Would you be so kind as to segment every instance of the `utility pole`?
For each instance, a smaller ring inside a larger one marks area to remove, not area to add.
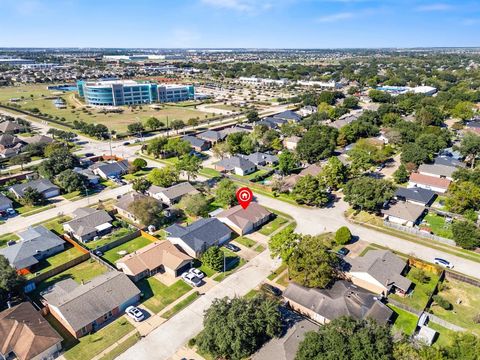
[[[166,120],[167,134],[167,138],[169,135],[169,120],[167,115]]]

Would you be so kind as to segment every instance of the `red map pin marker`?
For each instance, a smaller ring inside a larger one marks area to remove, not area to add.
[[[244,209],[246,209],[249,205],[253,199],[253,195],[252,191],[248,188],[247,187],[243,187],[238,189],[236,193],[236,197],[239,203],[242,207]]]

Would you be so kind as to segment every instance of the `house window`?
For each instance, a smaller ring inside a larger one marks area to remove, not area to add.
[[[82,335],[84,335],[88,333],[88,329],[86,325],[85,327],[83,327],[80,331]]]

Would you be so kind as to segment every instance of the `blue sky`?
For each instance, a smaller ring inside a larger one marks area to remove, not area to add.
[[[335,48],[356,47],[480,46],[480,1],[374,0],[93,0],[0,0],[0,47],[113,47],[190,48],[194,47],[231,48],[239,47],[258,48]]]

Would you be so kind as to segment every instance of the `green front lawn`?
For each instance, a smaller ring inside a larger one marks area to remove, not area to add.
[[[21,205],[20,206],[15,208],[15,209],[20,215],[25,217],[37,214],[38,213],[55,207],[52,203],[48,205],[35,206]]]
[[[113,360],[123,353],[138,342],[141,338],[141,337],[139,333],[135,333],[135,334],[131,336],[114,348],[112,351],[100,358],[100,360]]]
[[[262,252],[267,249],[266,248],[264,245],[260,244],[254,249],[257,252],[261,253]]]
[[[255,178],[259,176],[262,176],[268,173],[269,171],[262,169],[256,171],[255,172],[244,176],[233,174],[232,173],[232,177],[239,178],[237,179],[242,179],[250,181]]]
[[[131,229],[127,228],[118,228],[120,229],[115,229],[109,234],[97,240],[91,241],[88,242],[84,244],[87,248],[91,249],[95,249],[99,247],[103,246],[109,243],[117,240],[135,231]]]
[[[262,235],[268,236],[272,234],[275,231],[288,222],[288,220],[280,216],[277,216],[276,218],[263,226],[259,231],[259,233],[264,234]]]
[[[64,233],[62,224],[72,219],[68,216],[60,216],[45,222],[41,223],[41,225],[54,232],[58,235],[62,235]]]
[[[19,237],[15,234],[11,233],[7,233],[0,236],[0,248],[5,247],[6,247],[8,242],[11,241],[18,241],[19,239]]]
[[[138,288],[142,291],[143,299],[143,304],[152,312],[156,314],[177,299],[192,289],[191,287],[182,280],[179,280],[170,286],[166,286],[154,277],[149,277],[151,278],[143,279],[136,284]]]
[[[436,285],[439,279],[439,276],[433,273],[425,272],[428,279],[427,283],[421,283],[414,278],[414,274],[420,270],[418,268],[412,267],[407,275],[408,279],[413,282],[413,293],[410,294],[404,297],[394,294],[390,295],[390,297],[406,305],[411,307],[416,310],[423,310],[427,304],[428,300]]]
[[[246,237],[241,236],[236,238],[235,237],[234,241],[248,248],[250,248],[257,244],[256,243],[255,241],[250,239]]]
[[[430,213],[425,216],[424,220],[425,226],[429,227],[433,234],[446,238],[453,239],[453,234],[451,228],[451,223],[446,223],[445,218],[436,214]]]
[[[224,247],[219,248],[224,252],[225,256],[226,271],[224,273],[223,271],[216,275],[214,279],[217,281],[221,281],[246,263],[246,260],[229,250]]]
[[[480,315],[480,288],[474,286],[457,280],[444,281],[443,289],[438,293],[452,304],[453,310],[446,310],[435,304],[430,307],[432,313],[445,320],[469,330],[480,336],[480,325],[474,322],[474,317]],[[456,303],[460,300],[460,304]]]
[[[127,254],[131,253],[152,243],[149,239],[140,236],[122,244],[105,252],[103,258],[113,264],[125,255],[118,254],[118,252],[126,250]]]
[[[287,265],[283,263],[281,263],[283,264],[274,271],[267,277],[269,280],[273,280],[287,269]]]
[[[125,318],[120,318],[101,329],[93,334],[85,336],[79,339],[79,343],[63,354],[67,360],[89,360],[94,357],[129,333],[134,330],[134,326]]]
[[[199,295],[198,291],[197,291],[187,296],[187,297],[176,304],[169,310],[162,314],[162,317],[168,319],[189,305],[195,300],[199,297]]]
[[[127,174],[123,176],[123,179],[130,181],[131,181],[137,178],[145,176],[150,172],[150,169],[143,169],[145,170],[140,170],[132,174]]]
[[[415,315],[411,313],[401,309],[391,304],[387,304],[394,312],[394,320],[393,329],[394,331],[403,333],[408,336],[413,334],[414,330],[415,331],[418,319]]]
[[[209,168],[202,168],[199,172],[199,174],[204,176],[207,177],[212,177],[212,178],[221,176],[221,174],[219,171]]]
[[[83,255],[82,251],[75,247],[71,246],[67,249],[55,255],[43,260],[32,269],[30,274],[27,275],[26,278],[29,279],[46,272],[72,260]]]

